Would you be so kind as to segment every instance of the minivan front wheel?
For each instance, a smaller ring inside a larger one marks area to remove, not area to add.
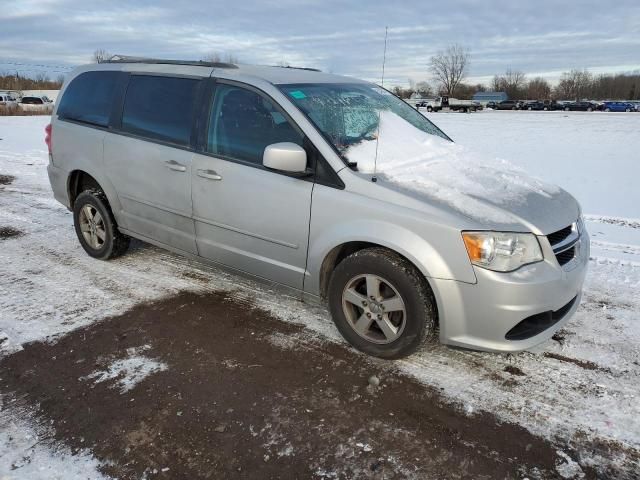
[[[93,190],[86,190],[79,194],[74,203],[73,210],[74,224],[77,236],[82,247],[92,257],[104,260],[112,259],[121,255],[128,249],[130,238],[119,232],[104,192]]]
[[[424,341],[436,339],[436,309],[433,295],[421,273],[409,262],[391,251],[376,247],[359,251],[345,258],[334,270],[329,287],[329,305],[333,319],[337,327],[346,340],[359,350],[374,356],[391,359],[403,357],[412,354]]]

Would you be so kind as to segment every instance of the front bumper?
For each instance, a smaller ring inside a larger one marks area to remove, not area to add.
[[[514,272],[502,273],[474,267],[477,280],[476,284],[447,280],[431,279],[439,310],[441,343],[479,350],[499,352],[521,351],[532,347],[547,340],[559,329],[568,322],[579,306],[589,258],[589,239],[586,229],[582,235],[576,257],[564,266],[560,266],[546,238],[539,237],[545,260],[541,262],[523,267]],[[524,339],[508,340],[505,335],[526,318],[546,312],[557,312],[554,323],[539,333]]]

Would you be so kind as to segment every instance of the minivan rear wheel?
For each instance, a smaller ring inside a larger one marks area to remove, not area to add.
[[[425,342],[436,339],[436,307],[433,295],[422,274],[408,261],[387,249],[375,247],[358,251],[342,260],[333,272],[329,287],[328,297],[330,310],[336,326],[347,341],[356,348],[370,355],[388,359],[400,358],[409,355]]]
[[[79,194],[74,203],[73,212],[75,230],[80,243],[85,251],[92,257],[104,260],[115,258],[125,253],[129,246],[130,238],[119,231],[108,203],[106,196],[102,191],[94,190],[85,190]]]

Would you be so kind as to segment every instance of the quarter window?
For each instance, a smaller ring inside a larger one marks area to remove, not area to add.
[[[122,73],[113,71],[95,71],[81,74],[73,79],[65,91],[57,111],[58,118],[68,119],[101,126],[108,126],[109,118],[114,99],[117,80]]]
[[[270,144],[282,142],[291,142],[303,146],[303,137],[291,124],[282,112],[270,100],[255,92],[238,86],[222,84],[216,87],[215,97],[211,109],[207,145],[208,152],[256,164],[262,164],[264,150]]]
[[[189,145],[190,141],[197,89],[200,81],[195,79],[140,75],[133,75],[130,80],[126,93],[123,110],[122,121],[122,130],[128,132],[181,145]]]

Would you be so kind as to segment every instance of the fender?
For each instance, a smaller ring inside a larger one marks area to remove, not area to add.
[[[106,196],[118,225],[126,229],[125,218],[120,213],[122,209],[119,200],[116,190],[104,171],[103,154],[104,137],[107,133],[103,128],[93,127],[53,118],[53,164],[64,171],[67,197],[70,201],[73,187],[71,180],[74,172],[81,171],[93,177],[103,190]]]
[[[457,280],[475,284],[476,279],[470,264],[468,268],[458,269],[463,271],[454,271],[449,263],[445,261],[437,249],[422,236],[406,228],[390,222],[365,219],[350,220],[337,223],[326,229],[318,236],[312,237],[309,247],[307,267],[307,277],[305,281],[305,292],[314,295],[320,295],[320,279],[322,263],[327,256],[334,248],[349,242],[366,242],[379,245],[394,251],[403,256],[413,263],[425,277],[449,280]]]

